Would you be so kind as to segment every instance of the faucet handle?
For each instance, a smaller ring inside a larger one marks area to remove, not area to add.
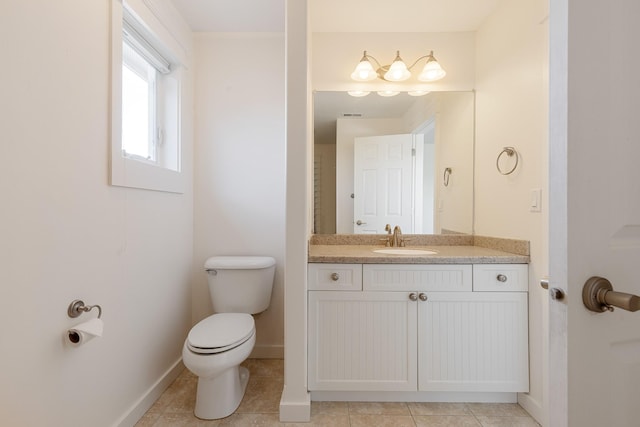
[[[385,227],[385,231],[389,232],[387,233],[389,234],[393,233],[392,232],[390,224],[386,224]]]

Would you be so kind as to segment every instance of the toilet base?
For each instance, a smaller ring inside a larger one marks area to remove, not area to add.
[[[250,374],[247,368],[239,366],[234,366],[223,373],[213,378],[199,378],[198,380],[196,401],[194,413],[197,418],[208,420],[218,419],[226,417],[235,412],[242,400],[246,389]]]

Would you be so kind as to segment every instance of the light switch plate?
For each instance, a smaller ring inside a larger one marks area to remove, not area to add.
[[[541,212],[541,189],[531,189],[530,192],[530,212]]]

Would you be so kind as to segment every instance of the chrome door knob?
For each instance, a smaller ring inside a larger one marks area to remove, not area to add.
[[[413,292],[409,294],[409,299],[412,301],[417,301],[418,299],[418,294],[414,292]]]
[[[420,293],[419,296],[418,296],[421,301],[427,301],[428,299],[428,297],[426,293]]]
[[[507,276],[506,276],[502,274],[498,274],[496,278],[499,282],[506,282],[507,280]]]
[[[334,281],[338,281],[340,278],[339,274],[335,272],[331,274],[330,278]]]

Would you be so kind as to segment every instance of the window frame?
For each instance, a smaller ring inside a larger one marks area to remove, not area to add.
[[[171,35],[166,28],[142,2],[134,0],[130,1],[112,0],[111,23],[111,129],[110,184],[116,186],[180,193],[184,193],[186,185],[186,176],[182,172],[181,113],[181,89],[183,78],[184,58],[178,42]],[[156,136],[166,134],[155,126],[152,137],[155,141],[156,159],[152,161],[133,154],[123,156],[122,135],[122,78],[123,56],[123,21],[125,13],[137,20],[140,28],[146,30],[143,35],[150,45],[161,53],[171,65],[169,74],[156,73],[156,107],[155,117],[161,117],[159,121],[171,120],[176,123],[168,123],[172,134],[168,142],[163,139],[158,141]],[[167,98],[174,98],[167,107]],[[169,161],[173,167],[166,167]],[[168,160],[163,159],[164,155]]]

